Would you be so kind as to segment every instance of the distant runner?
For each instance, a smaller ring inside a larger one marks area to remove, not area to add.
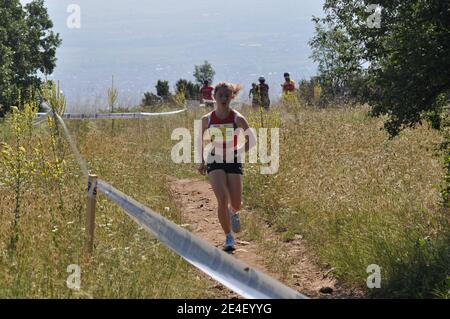
[[[200,90],[201,98],[201,103],[204,103],[206,107],[214,107],[214,100],[213,95],[214,87],[210,85],[208,80],[205,80]]]
[[[203,163],[199,165],[198,170],[203,175],[207,173],[218,203],[218,217],[221,225],[226,236],[224,247],[224,251],[233,251],[235,248],[235,242],[233,234],[239,232],[241,227],[239,210],[241,209],[242,201],[243,165],[239,160],[240,156],[238,156],[243,149],[247,152],[256,144],[254,135],[250,132],[246,140],[245,146],[240,146],[238,151],[238,136],[235,130],[240,128],[246,131],[249,127],[248,123],[244,116],[229,106],[231,102],[241,90],[241,87],[233,84],[223,82],[218,84],[215,88],[214,95],[216,102],[216,109],[202,117],[202,133],[209,132],[212,138],[217,128],[222,132],[221,137],[216,140],[212,139],[213,146],[216,147],[207,155],[207,159],[203,158],[203,151],[205,147],[205,141],[202,142],[202,153]],[[233,159],[227,159],[225,154],[228,149]]]
[[[250,89],[249,95],[249,99],[253,100],[252,101],[252,107],[254,107],[255,108],[260,106],[260,99],[258,89],[258,87],[256,83],[252,83],[252,89]]]
[[[270,106],[269,87],[265,82],[266,81],[264,77],[262,75],[259,79],[260,84],[258,86],[258,91],[259,93],[261,106],[268,110]]]
[[[287,94],[295,92],[296,88],[296,84],[290,77],[290,73],[287,72],[284,74],[285,82],[282,84],[283,94]]]

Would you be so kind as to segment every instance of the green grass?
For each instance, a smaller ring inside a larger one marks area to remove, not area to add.
[[[440,197],[437,187],[444,176],[442,165],[432,152],[441,139],[438,134],[425,126],[403,132],[398,138],[389,141],[386,133],[382,130],[383,119],[368,118],[366,109],[352,109],[303,110],[295,117],[283,115],[282,126],[281,165],[279,174],[272,176],[262,176],[254,169],[249,170],[245,186],[247,202],[252,208],[257,209],[287,241],[296,234],[302,234],[310,247],[310,251],[318,256],[324,265],[330,265],[336,268],[335,274],[347,283],[364,287],[367,278],[366,267],[371,264],[378,264],[382,269],[382,288],[367,292],[376,296],[393,297],[426,297],[441,296],[447,292],[450,260],[448,214],[439,207]]]
[[[83,252],[86,205],[86,187],[79,170],[66,145],[66,164],[61,185],[51,178],[33,181],[24,191],[21,206],[20,235],[16,254],[11,256],[8,252],[8,244],[10,240],[14,193],[12,189],[0,188],[1,221],[0,226],[0,297],[7,298],[190,298],[216,297],[207,287],[211,284],[192,267],[160,244],[128,218],[122,210],[102,196],[98,196],[94,254],[91,260],[86,259]],[[90,122],[71,123],[70,128],[77,135],[83,156],[88,160],[91,171],[149,207],[163,213],[176,222],[180,222],[180,215],[170,197],[166,184],[163,164],[164,150],[159,149],[160,144],[148,141],[158,136],[149,134],[144,147],[139,147],[140,136],[132,126],[138,122],[125,122],[117,121],[115,137],[110,138],[110,121],[96,123]],[[78,264],[81,268],[81,292],[67,289],[66,280],[69,275],[66,270],[70,264]],[[35,136],[46,136],[46,130],[35,131]],[[144,124],[149,129],[159,121],[155,120]],[[58,191],[62,192],[63,206],[59,200]],[[136,134],[130,139],[129,130]]]
[[[349,285],[365,288],[367,265],[378,264],[382,269],[382,289],[367,290],[369,295],[387,297],[448,297],[449,283],[449,239],[448,212],[441,210],[438,187],[444,175],[441,164],[432,149],[442,138],[434,131],[425,126],[403,132],[399,137],[391,141],[382,129],[383,119],[368,118],[366,108],[317,110],[296,108],[287,112],[271,112],[264,115],[265,126],[281,126],[280,167],[278,174],[271,176],[259,174],[260,164],[245,165],[244,204],[254,212],[255,221],[245,219],[246,239],[261,241],[264,231],[261,227],[268,224],[287,242],[297,234],[302,234],[311,254],[325,266],[335,268],[335,275]],[[109,297],[166,298],[215,297],[207,288],[209,283],[195,270],[139,229],[120,209],[100,195],[98,201],[94,259],[85,261],[82,252],[86,203],[85,185],[67,147],[63,184],[39,181],[29,185],[22,204],[23,216],[17,257],[11,259],[7,253],[13,207],[13,191],[0,187],[1,222],[0,227],[0,297]],[[120,190],[176,222],[181,222],[181,216],[169,194],[166,179],[168,175],[183,178],[197,177],[194,164],[175,165],[170,158],[170,150],[176,142],[169,139],[174,128],[181,127],[192,128],[194,119],[199,119],[202,111],[191,111],[177,116],[136,120],[115,120],[114,131],[111,130],[111,121],[69,121],[69,127],[91,171]],[[69,264],[80,264],[82,271],[82,292],[76,293],[65,287],[66,269]],[[278,251],[276,242],[270,242],[267,258],[270,268],[284,273],[287,269],[279,265],[282,252]],[[259,113],[244,110],[254,128],[260,123]],[[0,126],[3,140],[11,138]],[[47,130],[39,130],[34,134],[41,137]],[[60,208],[59,191],[65,204]]]

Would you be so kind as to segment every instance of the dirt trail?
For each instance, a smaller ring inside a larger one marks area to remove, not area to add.
[[[268,240],[276,240],[280,247],[280,255],[284,258],[279,260],[280,263],[288,263],[288,272],[284,277],[280,274],[274,273],[268,266],[267,257],[264,253],[263,244],[255,241],[244,241],[239,233],[235,236],[237,244],[233,256],[263,272],[281,281],[300,292],[312,298],[350,298],[358,297],[356,293],[340,286],[332,276],[332,270],[324,271],[315,265],[307,255],[301,236],[297,236],[293,241],[287,243],[280,241],[267,227],[265,235]],[[184,226],[201,238],[221,249],[224,241],[224,235],[217,217],[217,206],[215,197],[211,187],[208,182],[202,179],[190,179],[178,180],[170,177],[169,183],[172,195],[182,213]],[[225,297],[233,298],[238,296],[217,284],[215,288],[223,290]],[[324,288],[331,288],[333,293],[323,293],[319,291]],[[240,213],[244,216],[251,213],[244,210]]]

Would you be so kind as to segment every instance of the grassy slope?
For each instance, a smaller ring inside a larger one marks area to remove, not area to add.
[[[16,257],[12,258],[7,255],[7,247],[11,233],[10,227],[13,211],[13,192],[5,188],[0,189],[1,222],[0,227],[0,297],[50,297],[54,298],[69,297],[120,298],[195,298],[215,297],[207,288],[211,283],[203,278],[190,266],[153,239],[125,215],[121,209],[109,202],[101,195],[98,200],[94,259],[87,261],[82,254],[86,205],[85,184],[81,181],[78,166],[67,155],[68,161],[61,186],[54,180],[37,182],[29,186],[22,202],[21,234]],[[144,141],[147,146],[142,148],[137,144],[140,138],[133,127],[136,122],[117,122],[117,137],[109,138],[111,123],[106,121],[97,123],[89,122],[79,122],[69,126],[78,138],[82,153],[91,162],[90,169],[104,179],[145,204],[167,215],[175,221],[179,221],[179,215],[169,197],[160,163],[163,152],[156,143],[149,143],[150,135]],[[77,292],[66,288],[67,268],[71,264],[79,264],[81,268],[81,291]],[[59,204],[58,189],[62,190],[63,208]],[[160,155],[148,156],[153,150]],[[35,135],[46,134],[44,130]],[[158,123],[154,120],[149,126]],[[165,207],[171,208],[167,213]]]
[[[433,148],[440,140],[437,133],[425,127],[404,131],[401,136],[391,141],[382,129],[383,120],[367,117],[367,109],[354,109],[342,110],[330,109],[321,111],[315,110],[303,110],[296,117],[282,116],[282,126],[281,165],[279,174],[272,177],[262,176],[253,170],[246,184],[247,203],[261,211],[267,221],[271,221],[287,240],[296,234],[304,235],[310,247],[311,252],[318,256],[324,265],[335,268],[334,274],[348,283],[365,287],[367,277],[366,268],[371,264],[378,264],[382,270],[382,289],[370,292],[376,295],[408,297],[445,296],[449,286],[446,276],[449,272],[449,240],[448,213],[439,210],[440,197],[436,187],[443,178],[441,164],[433,155]]]
[[[271,113],[265,116],[265,125],[276,125],[281,122],[281,165],[279,174],[272,176],[259,175],[259,165],[246,165],[245,204],[259,212],[262,220],[271,224],[287,240],[296,234],[304,235],[312,252],[324,265],[333,266],[337,275],[350,284],[364,286],[367,276],[366,267],[372,263],[382,266],[382,289],[376,292],[384,296],[429,296],[435,288],[445,292],[447,288],[442,281],[448,273],[448,222],[439,208],[439,195],[434,186],[440,182],[443,172],[432,151],[432,145],[438,142],[440,136],[424,127],[406,132],[391,142],[381,129],[383,120],[367,118],[365,109],[347,110],[323,110],[303,110],[295,115]],[[82,295],[98,297],[208,297],[207,282],[181,260],[156,243],[136,226],[114,205],[99,196],[95,259],[86,263],[80,254],[83,234],[85,205],[84,186],[80,181],[75,163],[68,161],[69,166],[62,186],[64,208],[59,207],[54,184],[36,185],[26,195],[18,262],[12,266],[5,252],[12,209],[11,193],[3,189],[0,204],[2,215],[0,238],[0,296],[45,296],[60,297],[75,296],[65,286],[66,268],[69,264],[80,263],[83,271]],[[176,143],[169,139],[175,127],[192,127],[193,120],[200,117],[200,112],[173,117],[144,120],[115,121],[115,134],[111,134],[111,121],[71,122],[69,127],[77,139],[78,144],[92,171],[124,192],[176,221],[180,216],[170,199],[165,182],[165,175],[184,177],[195,176],[193,165],[174,165],[170,159],[171,147]],[[259,123],[258,114],[248,114],[254,127]]]

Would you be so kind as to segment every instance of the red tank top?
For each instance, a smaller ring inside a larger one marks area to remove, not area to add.
[[[212,101],[214,99],[213,96],[214,87],[210,86],[203,86],[200,91],[202,94],[203,99]]]
[[[234,150],[237,150],[238,141],[238,137],[235,133],[237,126],[236,122],[237,114],[233,109],[230,109],[229,115],[224,119],[217,118],[216,111],[214,111],[209,115],[208,120],[208,128],[215,128],[219,129],[222,133],[222,140],[213,141],[213,143],[223,143],[223,148],[226,149],[232,146]]]

